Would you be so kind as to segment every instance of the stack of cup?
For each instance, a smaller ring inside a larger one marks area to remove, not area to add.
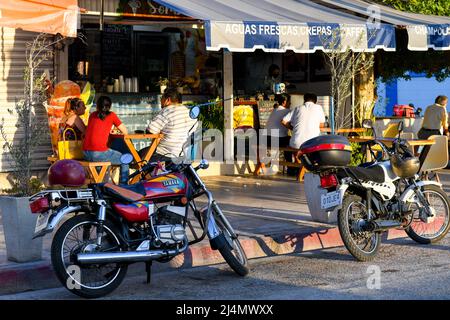
[[[133,88],[132,92],[138,93],[139,92],[138,79],[137,77],[133,77],[132,80],[132,90]]]
[[[114,81],[113,88],[115,93],[120,92],[120,83],[119,79],[114,79]]]
[[[125,92],[125,84],[123,75],[120,75],[119,78],[119,84],[120,92]]]
[[[125,92],[130,92],[134,91],[132,89],[132,79],[130,78],[126,78],[125,81]]]

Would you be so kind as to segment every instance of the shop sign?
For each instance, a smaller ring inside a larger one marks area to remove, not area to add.
[[[122,15],[127,17],[150,18],[173,18],[177,19],[184,18],[189,18],[172,10],[153,1],[147,0],[121,0],[118,7],[117,12]]]

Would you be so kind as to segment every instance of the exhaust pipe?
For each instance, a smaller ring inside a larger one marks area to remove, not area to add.
[[[372,220],[374,221],[370,221],[371,227],[371,231],[375,232],[379,232],[386,231],[390,229],[397,228],[402,226],[401,222],[394,220]]]
[[[156,250],[134,251],[125,251],[93,253],[81,253],[77,254],[77,263],[82,265],[89,264],[94,264],[98,263],[102,264],[109,263],[130,262],[128,263],[137,262],[144,262],[158,259],[163,257],[174,256],[185,251],[188,246],[187,240],[185,244],[181,249],[171,250]]]

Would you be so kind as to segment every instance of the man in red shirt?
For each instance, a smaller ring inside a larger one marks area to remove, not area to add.
[[[127,134],[128,132],[126,128],[114,112],[110,111],[112,103],[110,98],[106,96],[102,96],[97,100],[96,111],[90,115],[83,143],[83,151],[85,160],[95,162],[109,161],[114,165],[121,165],[120,183],[122,184],[126,184],[129,171],[128,165],[122,165],[120,159],[122,155],[119,151],[113,150],[107,147],[109,135],[113,125],[119,129],[123,134]]]

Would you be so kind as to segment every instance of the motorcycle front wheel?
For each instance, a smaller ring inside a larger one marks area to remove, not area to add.
[[[238,275],[242,276],[246,276],[249,272],[248,264],[248,260],[244,251],[238,238],[233,239],[231,231],[227,227],[227,225],[224,221],[225,218],[215,209],[213,209],[217,226],[220,232],[224,234],[226,241],[231,245],[229,246],[226,245],[219,249],[219,251],[224,259],[228,264]]]
[[[344,196],[342,208],[338,213],[338,225],[340,234],[344,244],[353,257],[360,261],[370,261],[375,257],[379,249],[381,238],[380,233],[374,232],[364,231],[361,227],[368,218],[366,206],[363,202],[361,197],[354,195],[348,194]]]
[[[428,223],[420,216],[425,214],[418,206],[416,202],[410,204],[408,210],[411,211],[411,223],[405,230],[409,237],[419,243],[424,244],[428,244],[437,242],[446,236],[450,229],[450,202],[448,197],[444,191],[437,186],[431,185],[427,185],[422,187],[421,191],[428,205],[432,209],[436,216]]]
[[[97,298],[108,294],[117,288],[123,280],[127,271],[127,265],[115,263],[101,264],[79,265],[75,262],[77,253],[120,251],[123,246],[118,236],[119,233],[116,227],[109,221],[105,221],[103,227],[102,245],[98,248],[96,244],[97,232],[98,223],[93,215],[84,214],[72,217],[68,220],[59,228],[54,237],[51,248],[51,258],[53,267],[59,280],[66,289],[79,296],[86,298]]]

